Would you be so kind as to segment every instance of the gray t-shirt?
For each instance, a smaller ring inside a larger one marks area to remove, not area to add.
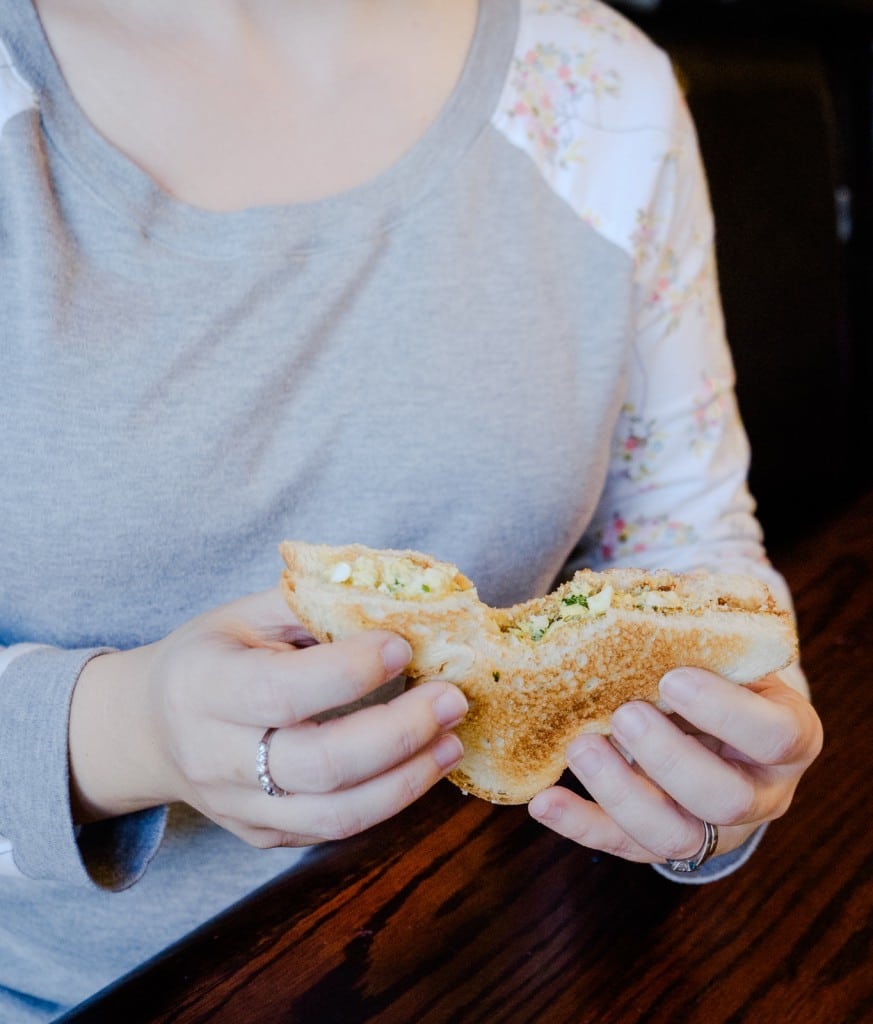
[[[305,205],[213,213],[173,200],[93,129],[69,92],[29,2],[0,0],[0,645],[39,642],[0,674],[0,832],[20,873],[0,874],[0,1019],[46,1020],[55,1005],[77,1002],[293,862],[295,851],[255,851],[186,808],[158,809],[76,832],[69,811],[66,741],[68,704],[81,665],[98,649],[148,643],[203,610],[275,583],[281,569],[275,545],[284,537],[423,549],[458,564],[490,604],[505,605],[547,590],[573,556],[590,564],[714,564],[773,576],[761,561],[760,538],[744,483],[747,451],[736,411],[711,258],[712,224],[693,133],[666,58],[617,14],[595,3],[484,1],[463,76],[437,121],[415,147],[383,175],[347,193]]]

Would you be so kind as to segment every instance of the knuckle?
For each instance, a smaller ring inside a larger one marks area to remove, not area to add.
[[[720,823],[728,825],[734,825],[743,824],[757,819],[757,813],[758,797],[756,788],[752,782],[740,776],[723,796],[721,806]]]
[[[249,822],[244,822],[235,816],[215,815],[212,819],[220,826],[235,835],[248,845],[256,849],[269,849],[283,845],[284,834],[282,830],[274,827],[259,825]]]
[[[277,834],[278,841],[273,845],[285,848],[297,848],[306,845],[311,845],[298,834],[293,832],[281,832]]]
[[[395,752],[398,763],[403,763],[408,761],[416,754],[420,747],[420,743],[419,738],[414,728],[410,727],[402,727],[396,737],[395,742]]]
[[[309,753],[300,771],[300,776],[303,781],[302,786],[299,782],[297,788],[304,788],[315,792],[328,793],[342,788],[346,782],[345,774],[332,745],[321,729],[314,731],[315,743],[313,750]]]
[[[326,841],[340,841],[346,839],[363,831],[365,826],[358,812],[348,807],[324,807],[318,817],[315,826],[314,833]]]
[[[281,833],[270,830],[258,829],[254,829],[241,836],[249,845],[257,849],[264,850],[273,848],[281,845]]]
[[[671,746],[664,749],[656,759],[653,768],[654,773],[659,777],[666,778],[671,778],[678,774],[683,774],[685,770],[683,766],[683,761],[686,755],[684,751],[680,748]]]
[[[426,776],[421,772],[405,771],[400,773],[398,795],[399,807],[407,807],[422,796],[436,780],[438,776],[436,772]]]
[[[785,764],[796,760],[806,746],[806,736],[807,730],[798,722],[793,720],[782,728],[776,731],[763,758],[763,763],[772,766]]]
[[[646,859],[644,854],[642,854],[640,848],[637,843],[627,836],[622,836],[615,844],[612,848],[611,852],[616,856],[623,859],[636,862]],[[667,853],[662,855],[666,857]],[[656,851],[651,852],[656,854]]]
[[[348,812],[344,814],[337,815],[334,825],[328,833],[328,837],[332,839],[339,840],[347,839],[364,831],[366,826],[359,814]]]
[[[793,791],[785,793],[775,800],[774,805],[768,817],[769,820],[775,820],[784,816],[787,812],[793,800]]]
[[[282,847],[298,847],[303,845],[301,838],[298,834],[275,829],[253,828],[239,834],[248,845],[260,850],[272,849]]]
[[[773,766],[795,763],[809,764],[818,757],[823,747],[824,737],[822,722],[814,708],[804,697],[791,693],[791,699],[785,703],[785,716],[779,728],[775,730],[772,740],[762,759],[762,763]]]
[[[586,818],[573,818],[568,826],[566,822],[566,815],[564,815],[560,831],[565,837],[582,846],[589,848],[601,848],[593,841],[595,833],[593,828]]]
[[[600,801],[601,805],[611,813],[616,812],[621,812],[627,807],[632,807],[637,795],[636,789],[632,781],[626,781],[622,779],[613,779],[608,793],[604,793]]]
[[[333,645],[338,656],[337,669],[350,691],[352,699],[363,697],[377,684],[385,679],[385,669],[380,654],[380,649],[371,636],[365,633],[353,638],[347,643]]]
[[[648,846],[652,853],[663,859],[680,859],[693,856],[701,846],[701,834],[702,828],[699,822],[688,821],[680,828],[654,843]]]
[[[426,731],[422,724],[420,714],[416,714],[415,705],[398,701],[387,704],[373,705],[368,712],[369,735],[377,742],[380,752],[380,762],[384,768],[405,763],[416,755],[424,743]]]
[[[260,720],[267,721],[278,721],[287,726],[295,726],[307,721],[307,713],[302,710],[298,703],[296,696],[290,688],[285,685],[280,692],[276,694],[275,701],[272,705],[274,710],[273,717]],[[280,710],[276,716],[276,709]]]
[[[824,746],[824,730],[822,722],[818,714],[810,706],[809,742],[805,752],[806,755],[804,759],[809,765],[820,756]]]
[[[298,710],[294,690],[286,672],[280,672],[277,666],[262,674],[255,685],[244,689],[249,704],[248,713],[254,721],[275,722],[281,719],[284,725],[292,725],[300,722],[302,717]]]
[[[325,794],[342,788],[345,782],[343,769],[336,750],[336,743],[327,724],[308,721],[277,733],[271,749],[270,763],[271,773],[278,784],[287,790],[293,792]],[[279,736],[283,743],[279,747]]]

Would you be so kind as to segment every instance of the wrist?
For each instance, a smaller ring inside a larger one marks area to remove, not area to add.
[[[98,655],[84,666],[74,689],[70,708],[69,741],[70,792],[74,821],[83,824],[163,804],[172,799],[154,721],[147,694],[151,648],[142,648]]]

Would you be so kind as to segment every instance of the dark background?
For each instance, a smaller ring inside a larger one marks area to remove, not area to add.
[[[715,209],[722,296],[738,377],[739,401],[753,447],[751,482],[769,543],[783,543],[815,526],[873,483],[873,108],[873,0],[614,0],[614,6],[636,23],[670,54],[685,88],[698,131]]]

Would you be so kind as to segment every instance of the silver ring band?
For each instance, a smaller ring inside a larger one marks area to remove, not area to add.
[[[684,859],[667,859],[666,864],[669,869],[677,873],[688,873],[697,871],[716,851],[719,835],[717,826],[705,821],[701,821],[704,828],[704,838],[700,849],[691,857]]]
[[[270,774],[269,765],[269,752],[271,740],[276,730],[275,728],[268,728],[259,743],[256,762],[258,783],[267,795],[280,797],[289,796],[288,792],[277,785]]]

